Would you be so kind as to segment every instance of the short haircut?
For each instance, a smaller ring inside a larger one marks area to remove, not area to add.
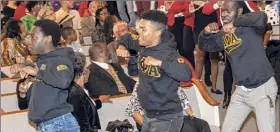
[[[65,40],[74,32],[72,31],[76,31],[71,27],[63,27],[61,30],[61,35],[64,40]]]
[[[144,12],[143,12],[140,17],[140,19],[142,19],[150,21],[154,27],[158,30],[162,31],[166,30],[167,22],[167,17],[165,13],[161,11],[155,10],[149,10]]]
[[[82,75],[83,75],[85,69],[86,61],[86,56],[82,53],[78,52],[75,52],[75,61],[74,74],[75,78],[77,78],[81,76]]]
[[[41,20],[39,20],[34,23],[34,26],[40,27],[41,29],[41,30],[45,36],[51,36],[52,38],[52,42],[54,47],[58,47],[57,46],[61,38],[60,28],[58,24],[55,22],[51,20],[45,19]]]
[[[26,5],[27,10],[30,12],[32,12],[32,8],[33,8],[38,4],[40,3],[37,1],[28,1]]]
[[[104,52],[104,51],[107,47],[107,45],[103,42],[95,42],[89,49],[89,55],[92,61],[98,60],[96,59],[99,58],[99,54]]]

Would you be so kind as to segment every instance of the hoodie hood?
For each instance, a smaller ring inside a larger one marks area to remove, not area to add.
[[[148,48],[148,49],[161,50],[176,50],[177,48],[177,44],[176,44],[174,35],[170,32],[166,31],[164,31],[161,36],[161,39],[160,44],[159,44],[156,46]]]
[[[66,57],[70,59],[73,63],[74,65],[75,59],[75,54],[72,48],[68,47],[64,48],[58,48],[55,50],[45,54],[43,54],[39,56],[39,60],[49,58],[61,56],[62,57]]]

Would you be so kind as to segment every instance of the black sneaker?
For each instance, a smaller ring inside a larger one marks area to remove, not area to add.
[[[218,89],[215,91],[212,89],[211,88],[211,92],[217,94],[223,94],[223,92]]]

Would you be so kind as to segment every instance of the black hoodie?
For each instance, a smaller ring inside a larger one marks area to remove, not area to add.
[[[74,52],[72,48],[60,48],[48,53],[40,55],[37,61],[37,65],[39,70],[36,76],[37,81],[33,83],[31,94],[32,95],[29,104],[29,110],[28,114],[29,120],[33,122],[38,125],[43,122],[48,120],[68,113],[73,111],[73,106],[67,103],[68,93],[68,89],[73,79],[74,75]]]
[[[215,34],[207,33],[203,31],[200,33],[198,45],[200,49],[206,51],[210,52],[214,52],[224,50],[226,51],[229,60],[232,68],[233,77],[236,85],[243,86],[247,88],[256,88],[260,86],[270,79],[274,74],[273,68],[267,58],[265,50],[263,46],[263,35],[266,28],[267,22],[267,17],[265,13],[259,11],[245,14],[237,18],[234,22],[236,29],[234,33],[230,34],[226,34],[222,31]]]
[[[137,89],[137,93],[139,97],[139,101],[142,106],[146,111],[147,115],[150,113],[155,116],[161,114],[169,114],[182,112],[181,102],[178,96],[177,92],[179,85],[179,81],[190,81],[191,77],[191,71],[189,67],[185,63],[182,59],[180,55],[176,50],[176,44],[173,36],[170,32],[164,31],[161,36],[161,42],[156,46],[148,48],[140,47],[138,43],[138,40],[133,38],[131,34],[124,35],[119,41],[118,43],[124,46],[128,49],[136,50],[139,55],[138,62],[140,74],[139,79],[139,88]],[[160,67],[150,66],[146,66],[143,62],[148,55],[162,61],[162,65]]]

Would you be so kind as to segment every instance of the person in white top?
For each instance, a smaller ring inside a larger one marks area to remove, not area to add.
[[[77,34],[73,28],[71,27],[63,27],[61,31],[62,38],[64,39],[64,46],[63,46],[61,47],[67,46],[65,47],[69,47],[73,48],[74,52],[81,52],[82,54],[82,48],[80,44],[81,43],[78,43],[76,42],[77,38]]]

